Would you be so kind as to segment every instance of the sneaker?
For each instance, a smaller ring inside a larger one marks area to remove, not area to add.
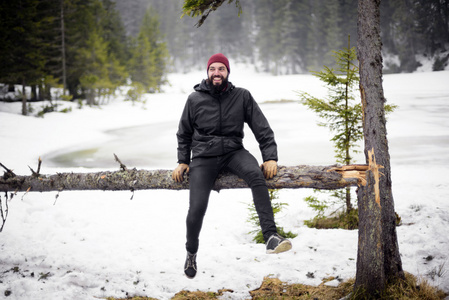
[[[197,272],[196,255],[196,253],[194,254],[187,252],[186,263],[185,261],[184,271],[186,276],[191,279],[194,278]]]
[[[271,236],[266,243],[266,253],[268,254],[272,254],[284,252],[289,250],[292,248],[292,244],[289,240],[282,237],[278,234],[276,233],[272,235]]]

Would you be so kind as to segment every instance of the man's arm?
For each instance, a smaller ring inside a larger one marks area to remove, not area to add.
[[[178,130],[177,135],[176,133],[178,144],[177,152],[178,160],[178,166],[174,170],[172,174],[172,178],[177,182],[182,182],[184,179],[184,173],[189,173],[189,168],[191,149],[192,138],[193,132],[193,128],[191,124],[191,118],[189,106],[189,101],[187,101],[185,106],[179,123]]]
[[[176,134],[178,143],[177,153],[178,159],[178,163],[189,164],[190,162],[191,148],[193,132],[194,130],[191,121],[191,116],[190,109],[189,100],[187,100],[182,114],[179,123],[178,130]]]
[[[261,165],[264,175],[267,179],[273,178],[277,173],[277,162],[278,158],[277,153],[277,145],[275,141],[274,134],[267,120],[262,111],[249,92],[246,104],[246,121],[254,134],[257,141],[259,145],[264,163]]]

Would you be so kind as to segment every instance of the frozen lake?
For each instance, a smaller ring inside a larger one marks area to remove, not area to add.
[[[387,128],[392,164],[440,164],[449,165],[449,95],[449,72],[441,72],[428,84],[433,85],[423,90],[419,88],[423,74],[386,75],[384,81],[385,96],[389,102],[399,106],[397,110],[388,116]],[[47,153],[44,157],[48,166],[68,168],[78,167],[89,168],[112,168],[118,165],[112,158],[114,153],[128,166],[143,168],[171,168],[176,165],[176,133],[178,121],[189,91],[185,89],[183,93],[169,92],[165,94],[150,95],[146,105],[149,123],[106,130],[104,132],[104,139],[90,141],[77,146],[72,146]],[[279,149],[280,165],[312,164],[327,165],[335,162],[332,142],[328,141],[331,136],[328,129],[316,126],[318,119],[314,114],[298,103],[298,96],[293,90],[279,98],[276,93],[262,93],[255,95],[275,132]],[[260,159],[258,147],[250,129],[246,127],[244,145]],[[313,87],[308,92],[315,95],[323,92],[316,83],[313,77],[297,75],[298,80],[308,82],[304,87]],[[356,156],[356,163],[364,163],[363,153]],[[278,80],[283,77],[271,77],[266,80]],[[359,150],[364,150],[361,143]],[[291,101],[277,101],[286,99]]]

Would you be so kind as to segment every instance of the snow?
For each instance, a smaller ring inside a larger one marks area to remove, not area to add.
[[[168,191],[164,190],[111,192],[95,191],[71,192],[19,193],[9,201],[9,214],[4,229],[0,234],[0,298],[15,299],[96,299],[109,296],[122,297],[139,295],[168,300],[181,290],[216,291],[223,288],[232,289],[234,293],[225,293],[224,299],[247,299],[251,290],[258,288],[265,276],[277,277],[285,282],[319,285],[325,277],[334,276],[344,280],[355,276],[357,251],[357,230],[318,230],[305,227],[303,221],[313,217],[314,213],[302,199],[312,194],[312,190],[280,190],[280,201],[290,204],[276,218],[278,225],[297,234],[291,251],[277,255],[266,255],[264,245],[254,243],[248,232],[255,229],[248,221],[251,194],[248,189],[212,192],[202,231],[198,259],[199,274],[192,281],[183,275],[185,255],[185,219],[188,207],[188,191]],[[173,169],[176,165],[176,128],[184,103],[193,86],[205,76],[206,71],[183,74],[171,74],[164,93],[147,95],[147,104],[132,104],[119,95],[102,107],[77,109],[77,104],[63,103],[72,107],[72,112],[46,114],[44,118],[20,116],[20,103],[0,103],[0,162],[18,174],[29,174],[29,166],[36,170],[38,158],[43,157],[42,173],[99,171],[119,169],[113,157],[113,152],[129,167],[141,169]],[[387,125],[392,168],[393,191],[396,210],[404,223],[396,229],[404,270],[426,279],[432,284],[449,293],[448,251],[449,247],[449,184],[445,173],[449,162],[449,71],[384,75],[384,91],[388,101],[400,107],[389,116]],[[334,154],[328,130],[316,125],[317,117],[297,102],[263,103],[269,100],[298,100],[297,91],[305,91],[316,96],[326,95],[326,89],[315,77],[307,75],[274,76],[254,73],[247,68],[234,66],[230,78],[235,85],[249,89],[261,106],[274,130],[279,147],[280,165],[328,165],[334,163]],[[248,129],[244,144],[260,160],[258,146]],[[361,153],[357,162],[365,163]],[[42,104],[35,103],[35,111]]]

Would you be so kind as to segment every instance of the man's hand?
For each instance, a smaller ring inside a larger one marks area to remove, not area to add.
[[[265,161],[261,166],[261,168],[266,179],[270,179],[274,177],[277,173],[277,162],[273,160],[268,160],[270,161]]]
[[[189,165],[182,163],[180,163],[174,170],[172,174],[172,179],[175,181],[180,183],[181,182],[184,180],[184,172],[189,173]]]

